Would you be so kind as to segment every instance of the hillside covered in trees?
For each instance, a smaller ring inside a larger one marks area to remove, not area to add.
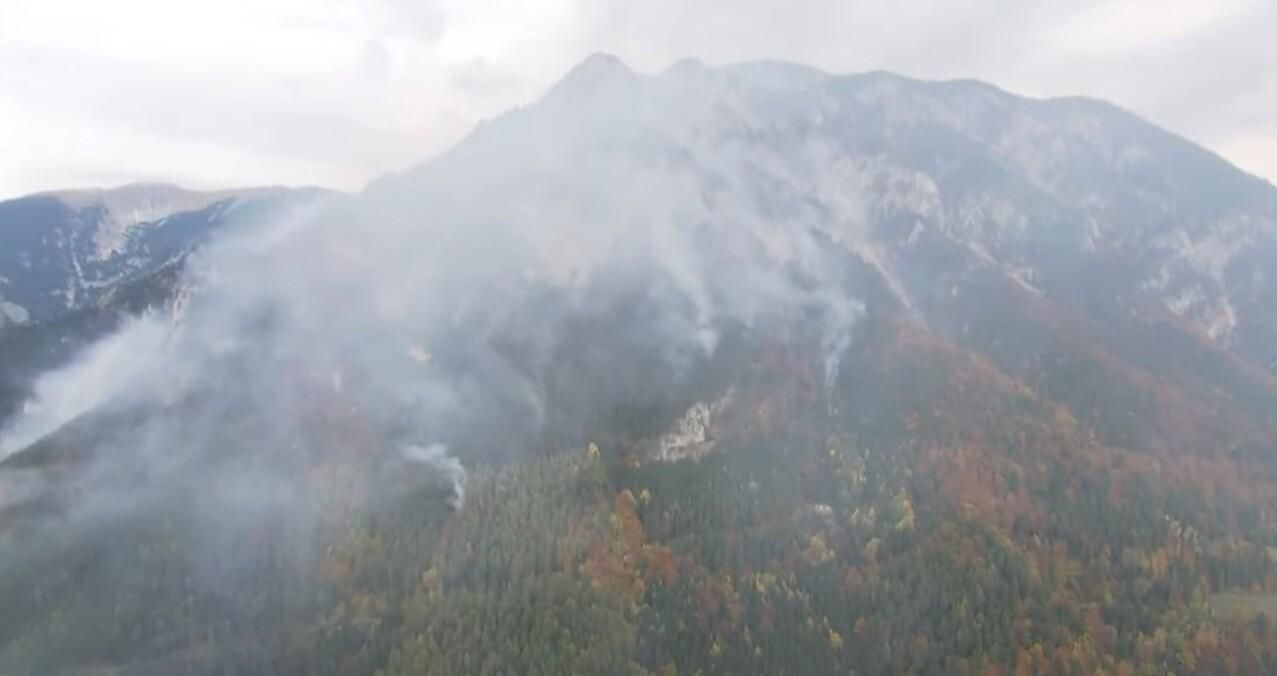
[[[68,539],[43,559],[5,570],[0,673],[664,674],[807,673],[1058,674],[1266,673],[1277,660],[1277,630],[1269,619],[1277,589],[1271,477],[1249,470],[1246,459],[1203,452],[1174,457],[1105,445],[1062,405],[1038,397],[987,362],[887,316],[868,318],[830,402],[801,335],[782,343],[741,341],[739,355],[753,364],[731,387],[696,446],[659,453],[648,442],[617,437],[511,466],[494,466],[471,473],[458,511],[448,484],[349,431],[355,421],[331,417],[321,433],[329,442],[306,459],[308,528],[300,532],[293,497],[257,505],[241,520],[222,513],[214,530],[202,508],[168,495],[165,506]],[[648,425],[643,411],[625,411],[614,430]]]
[[[0,518],[0,674],[675,675],[747,674],[1126,675],[1277,673],[1277,365],[1273,360],[1277,191],[1186,142],[1098,101],[1024,99],[975,82],[926,83],[880,73],[844,77],[775,62],[715,68],[689,61],[650,77],[601,55],[585,62],[537,103],[489,122],[444,156],[309,212],[207,243],[102,291],[93,306],[0,331]]]

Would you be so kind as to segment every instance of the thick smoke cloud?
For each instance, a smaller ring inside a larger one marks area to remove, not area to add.
[[[689,61],[659,76],[638,76],[613,59],[595,56],[537,103],[480,127],[462,146],[417,169],[381,180],[358,197],[334,199],[260,229],[229,232],[191,258],[175,308],[127,324],[67,369],[43,377],[28,413],[0,436],[8,454],[86,413],[103,431],[87,440],[99,465],[86,474],[99,485],[127,461],[158,485],[173,485],[221,471],[212,503],[252,504],[307,495],[294,487],[296,463],[315,453],[399,447],[402,458],[433,469],[454,487],[453,505],[462,508],[466,465],[537,450],[550,418],[557,363],[598,353],[619,382],[640,353],[653,359],[638,376],[675,384],[714,353],[726,327],[819,318],[827,389],[831,388],[863,307],[848,291],[826,254],[828,234],[856,223],[829,223],[815,196],[797,192],[831,150],[817,145],[798,153],[799,164],[774,164],[781,150],[750,136],[760,116],[776,119],[776,134],[811,124],[809,107],[788,102],[818,73],[803,71],[716,71]],[[638,387],[616,382],[578,396],[592,401],[624,400]],[[266,460],[253,460],[253,473],[219,462],[247,446]],[[837,196],[843,206],[856,199],[853,185]],[[594,334],[591,327],[620,324],[623,330]]]

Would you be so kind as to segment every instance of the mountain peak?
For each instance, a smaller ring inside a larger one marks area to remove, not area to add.
[[[632,70],[616,55],[605,52],[594,52],[588,56],[569,73],[569,78],[576,74],[593,73],[600,73],[604,74],[613,73],[633,74]]]
[[[589,95],[602,89],[615,87],[634,80],[639,76],[617,56],[600,51],[592,54],[572,69],[551,91],[551,95]]]

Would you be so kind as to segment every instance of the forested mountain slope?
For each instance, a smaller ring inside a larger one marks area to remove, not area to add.
[[[64,369],[37,378],[29,405],[0,438],[0,673],[667,674],[1266,674],[1277,667],[1277,502],[1273,287],[1277,191],[1198,148],[1099,101],[1023,99],[977,82],[924,83],[882,73],[840,77],[781,63],[712,68],[689,60],[653,76],[596,55],[537,102],[487,123],[453,151],[312,214],[219,240],[110,294],[126,317]],[[64,329],[31,325],[31,361]]]

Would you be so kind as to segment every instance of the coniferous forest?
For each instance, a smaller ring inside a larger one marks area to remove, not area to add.
[[[1247,458],[1185,452],[1174,466],[1160,453],[1110,445],[1063,406],[1034,394],[986,361],[886,316],[866,319],[831,394],[799,333],[784,341],[740,341],[720,351],[748,363],[725,391],[696,447],[658,454],[646,432],[669,415],[646,408],[607,410],[593,441],[518,462],[495,462],[470,472],[461,502],[439,475],[397,460],[340,414],[316,423],[323,448],[306,455],[300,494],[256,504],[243,514],[218,514],[211,530],[207,506],[172,495],[155,498],[164,507],[118,519],[44,548],[46,559],[20,562],[1,579],[0,673],[171,674],[811,674],[1263,674],[1277,666],[1277,628],[1269,621],[1277,598],[1277,551],[1271,511],[1272,477],[1243,470]],[[252,444],[251,429],[227,432],[226,443]],[[20,516],[9,515],[10,538],[21,534]]]

